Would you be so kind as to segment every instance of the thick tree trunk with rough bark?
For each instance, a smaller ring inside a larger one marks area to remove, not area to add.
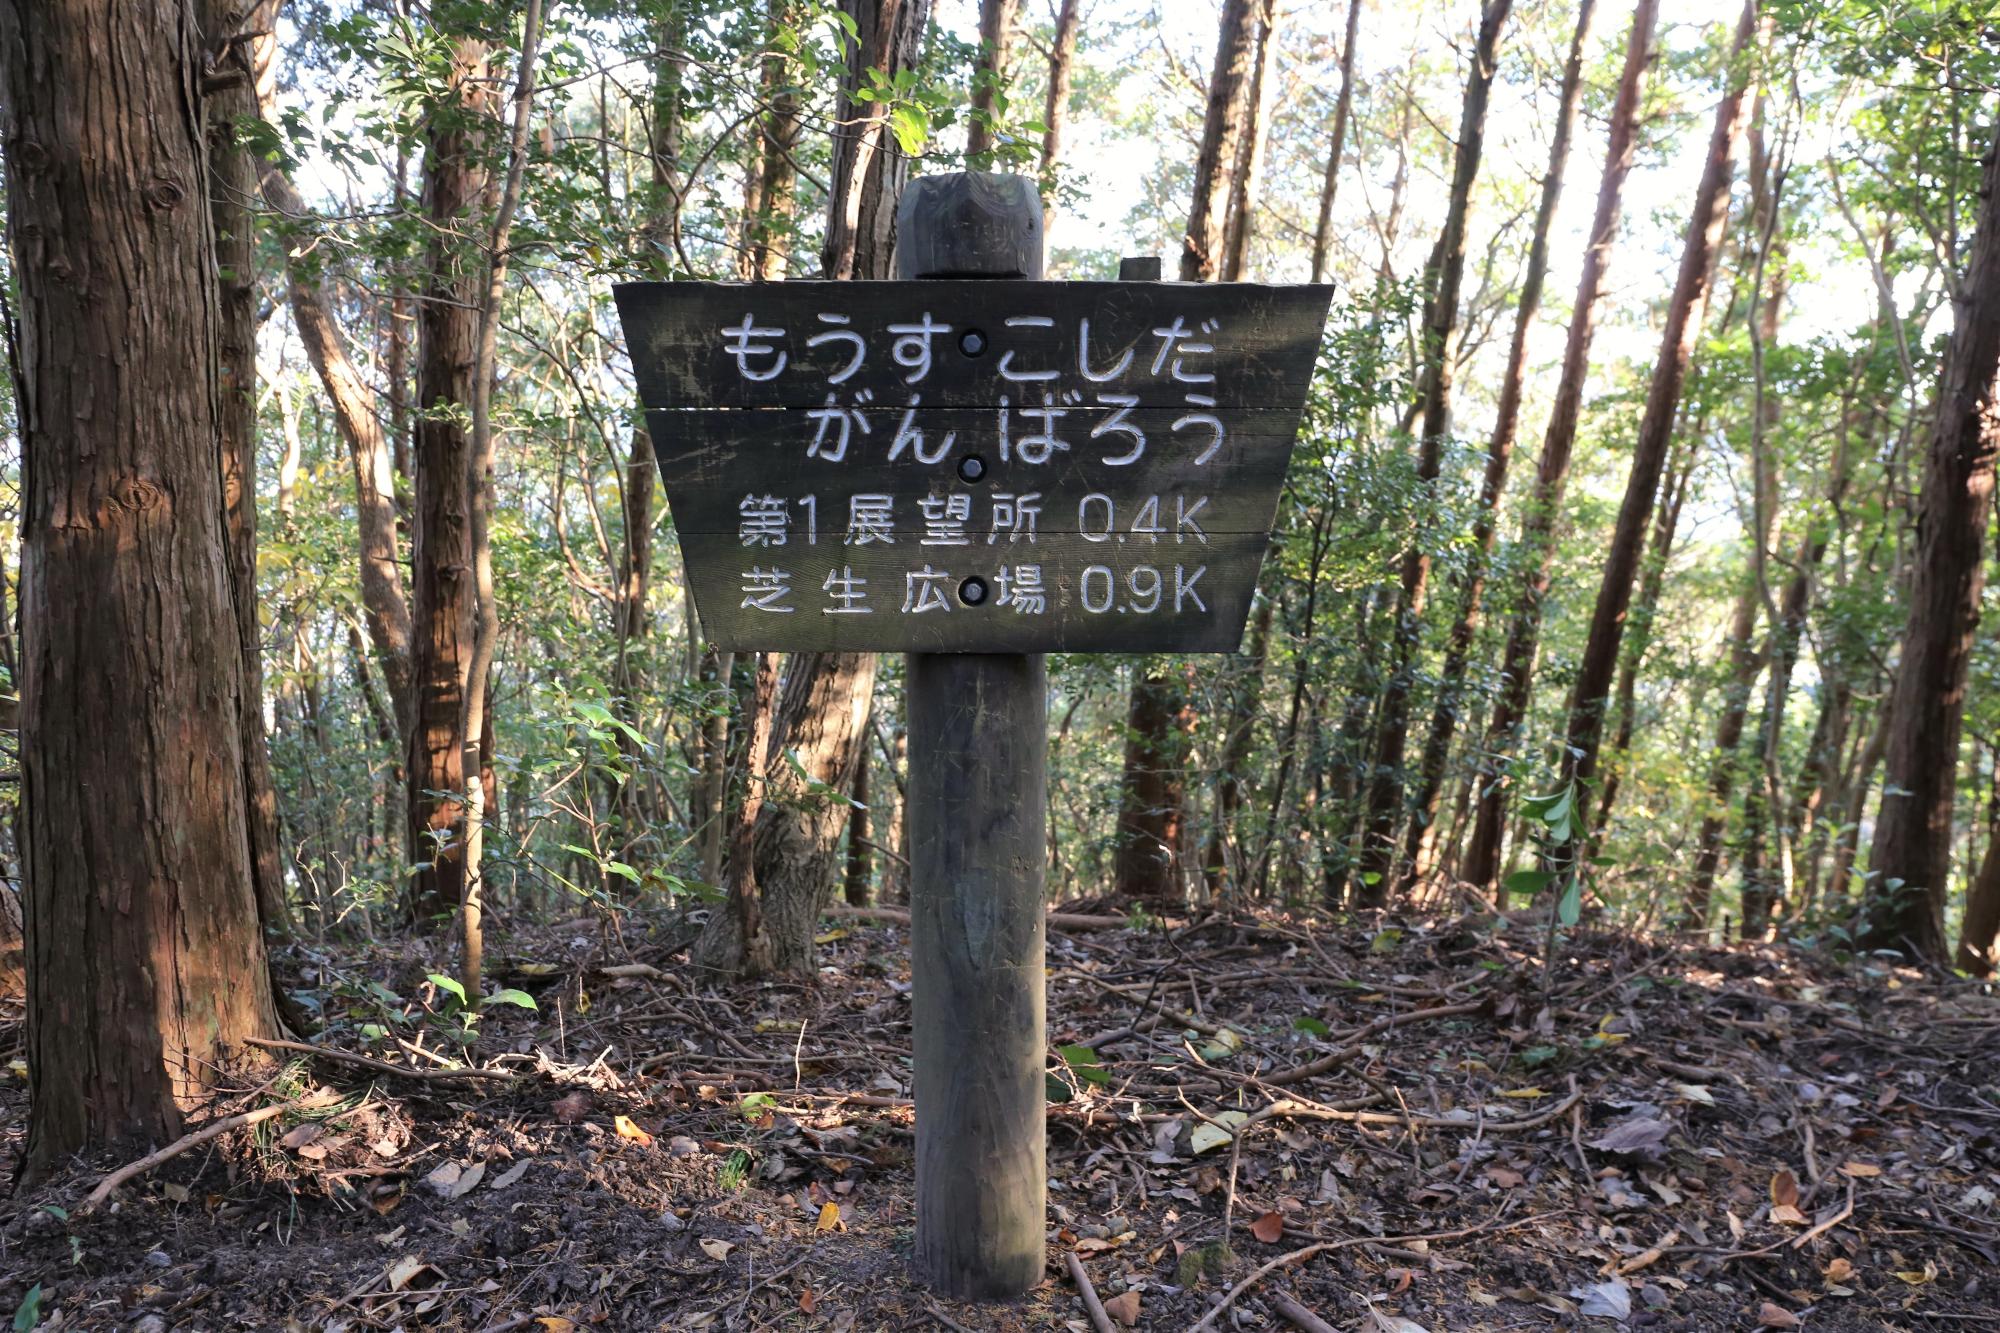
[[[473,397],[483,270],[478,247],[464,229],[479,213],[487,182],[471,118],[489,115],[492,92],[489,54],[483,43],[465,38],[454,51],[450,78],[457,109],[429,126],[424,165],[426,214],[433,230],[419,322],[414,522],[411,556],[413,590],[413,721],[407,745],[409,856],[417,868],[410,881],[410,916],[421,922],[456,910],[464,890],[464,812],[466,751],[478,720],[465,717],[467,678],[473,659],[475,595],[471,535],[474,492],[469,414]]]
[[[1336,102],[1312,248],[1311,281],[1317,284],[1325,279],[1331,252],[1333,216],[1352,100],[1358,28],[1362,0],[1350,0],[1340,61],[1341,83]]]
[[[1454,154],[1454,164],[1444,224],[1427,269],[1425,318],[1421,336],[1421,422],[1417,480],[1426,491],[1434,489],[1441,474],[1444,444],[1450,425],[1459,296],[1464,268],[1467,218],[1483,151],[1485,119],[1497,66],[1500,38],[1512,8],[1512,0],[1487,0],[1481,15],[1470,64]],[[1409,793],[1404,767],[1413,679],[1421,649],[1423,616],[1430,588],[1432,559],[1424,534],[1416,534],[1403,556],[1389,667],[1363,811],[1358,866],[1358,897],[1364,905],[1384,904],[1399,881],[1395,832]]]
[[[1736,30],[1701,178],[1696,189],[1681,262],[1632,455],[1625,495],[1612,533],[1590,627],[1571,698],[1566,739],[1561,762],[1565,779],[1581,785],[1590,782],[1595,772],[1609,694],[1644,543],[1670,445],[1680,397],[1712,282],[1713,258],[1728,220],[1729,188],[1737,145],[1742,135],[1758,19],[1758,0],[1747,0]]]
[[[1179,271],[1181,281],[1214,281],[1222,270],[1225,232],[1234,185],[1233,176],[1244,138],[1256,44],[1258,0],[1223,0],[1215,59],[1207,93],[1203,133],[1195,168],[1193,197]]]
[[[1549,233],[1561,192],[1581,89],[1582,61],[1596,0],[1581,0],[1560,92],[1556,125],[1531,238],[1508,359],[1502,374],[1495,426],[1489,439],[1468,566],[1458,582],[1459,604],[1440,673],[1430,726],[1418,767],[1396,896],[1430,872],[1435,853],[1439,799],[1463,700],[1465,677],[1481,619],[1488,564],[1496,540],[1498,507],[1506,482],[1517,434],[1525,378],[1528,337],[1539,310],[1548,266]]]
[[[1954,298],[1954,323],[1936,399],[1919,508],[1909,611],[1890,708],[1892,724],[1886,743],[1884,794],[1872,845],[1868,909],[1862,940],[1870,948],[1893,947],[1939,962],[1947,956],[1942,913],[1949,883],[1952,818],[1966,679],[1985,579],[1984,546],[2000,439],[2000,236],[2000,142],[1998,136],[1985,157],[1980,211],[1969,262]]]
[[[859,762],[876,666],[874,654],[796,653],[788,658],[785,680],[761,766],[763,781],[750,784],[761,806],[755,815],[753,882],[768,956],[760,969],[802,975],[812,972],[815,927],[833,892],[849,805],[836,794],[851,790],[855,763]],[[736,913],[716,912],[690,955],[700,966],[724,973],[741,971],[756,961],[745,954],[741,922]],[[754,756],[759,726],[758,711],[771,705],[760,690],[747,714]],[[739,844],[731,845],[731,885],[742,872]],[[789,752],[798,761],[804,777],[782,758]]]
[[[842,75],[828,203],[828,219],[821,257],[823,278],[889,278],[893,272],[896,203],[911,171],[911,160],[900,151],[885,122],[884,103],[857,100],[855,94],[869,86],[869,69],[889,78],[915,67],[920,59],[931,0],[840,0],[840,12],[853,19],[858,37]]]
[[[180,1134],[184,1114],[275,1021],[254,884],[243,749],[244,655],[228,563],[220,447],[220,319],[199,86],[205,69],[198,6],[161,0],[83,0],[59,6],[0,8],[0,96],[8,148],[7,215],[19,286],[22,487],[22,736],[31,1115],[25,1172],[34,1178],[82,1149],[155,1146]]]

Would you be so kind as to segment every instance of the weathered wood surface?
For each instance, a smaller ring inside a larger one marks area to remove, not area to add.
[[[868,393],[875,408],[901,408],[918,396],[925,407],[996,406],[1003,395],[1018,405],[1048,389],[1138,394],[1147,405],[1181,406],[1189,392],[1212,398],[1217,407],[1291,407],[1302,404],[1332,292],[1329,286],[1088,282],[998,282],[961,279],[923,282],[625,283],[614,287],[642,401],[648,408],[821,407],[831,392],[845,405]],[[890,326],[921,327],[928,316],[931,334],[897,333]],[[905,339],[905,361],[896,360],[897,344]],[[757,337],[731,330],[774,330]]]
[[[1329,297],[1327,288],[947,280],[896,283],[626,284],[617,293],[695,601],[711,637],[726,650],[1093,651],[1233,651],[1238,645],[1294,439]],[[982,234],[1010,272],[1034,267],[1020,226],[984,218]],[[964,245],[939,259],[965,272]],[[952,597],[926,595],[945,575]]]

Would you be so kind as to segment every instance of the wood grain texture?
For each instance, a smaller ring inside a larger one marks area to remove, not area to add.
[[[1330,296],[1327,288],[976,280],[959,277],[898,283],[624,284],[617,293],[696,605],[718,644],[734,650],[1083,651],[1235,651],[1273,519]],[[1007,178],[975,172],[931,191],[951,224],[940,237],[906,237],[908,272],[965,274],[986,254],[997,276],[1039,271],[1039,220],[1007,213]],[[938,571],[986,580],[995,596],[928,603],[929,616],[904,612],[905,592]],[[1030,565],[1045,592],[1042,614],[1003,613],[1000,566]],[[960,506],[971,549],[932,549],[926,508]],[[823,595],[850,575],[865,580],[870,613],[829,613]],[[892,517],[873,533],[857,523],[855,505],[871,498]],[[779,576],[792,592],[776,600],[757,591]],[[1031,542],[1017,512],[1026,503],[1037,510]],[[1054,373],[1046,382],[1008,379],[1034,370]],[[1153,597],[1157,569],[1167,613]],[[1008,319],[1047,321],[1010,329]]]
[[[997,1299],[1024,1293],[1043,1277],[1045,1218],[1045,1009],[1043,884],[1045,874],[1046,670],[1040,655],[966,655],[922,653],[906,659],[909,704],[913,1058],[918,1190],[917,1270],[938,1291],[958,1298]]]
[[[922,282],[626,283],[613,287],[642,400],[648,408],[819,407],[832,390],[846,403],[865,390],[879,404],[902,406],[916,393],[927,406],[995,406],[1003,393],[1015,402],[1044,382],[1009,382],[1000,369],[1009,351],[1015,373],[1058,369],[1062,386],[1136,393],[1154,405],[1180,405],[1189,390],[1211,394],[1219,407],[1293,407],[1302,404],[1332,291],[1329,286],[1090,282],[1007,282],[955,279]],[[914,366],[895,362],[890,324],[919,323],[926,314],[945,331],[933,335],[929,370],[913,382]],[[753,328],[783,329],[783,335],[753,340],[774,350],[746,358],[753,373],[771,370],[778,350],[785,354],[784,368],[765,380],[743,376],[724,329],[742,326],[747,315]],[[1176,317],[1189,337],[1171,339],[1177,351],[1204,340],[1214,352],[1187,354],[1182,375],[1214,373],[1214,382],[1173,379],[1171,356],[1155,370],[1161,340],[1153,330],[1173,327]],[[868,342],[860,365],[837,385],[827,382],[853,359],[853,343],[839,338],[808,347],[809,340],[843,327],[861,333]],[[1101,375],[1131,349],[1132,361],[1116,379],[1085,381],[1078,371],[1087,316],[1090,367]],[[985,335],[985,350],[970,356],[958,346],[967,330]],[[1050,327],[1008,327],[1008,319],[1048,319]],[[821,314],[846,317],[845,327],[820,320]]]

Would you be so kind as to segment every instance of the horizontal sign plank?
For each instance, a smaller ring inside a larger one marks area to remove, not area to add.
[[[723,650],[1190,652],[1236,651],[1268,533],[1211,533],[1205,543],[1101,541],[1076,533],[1047,534],[1034,546],[924,547],[913,542],[789,544],[782,548],[743,548],[732,534],[680,534],[705,633]]]
[[[922,282],[628,283],[614,287],[642,399],[648,408],[877,406],[1037,406],[1060,391],[1127,396],[1144,406],[1297,407],[1303,402],[1331,295],[1329,286],[943,280]]]
[[[1329,289],[1226,285],[927,281],[898,283],[624,284],[617,291],[648,423],[703,630],[722,649],[972,652],[1109,651],[1233,651],[1238,647],[1292,447],[1329,297]]]

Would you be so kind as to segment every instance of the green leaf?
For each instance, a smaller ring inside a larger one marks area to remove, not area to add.
[[[1371,941],[1370,953],[1386,953],[1394,951],[1403,940],[1403,932],[1399,929],[1391,927],[1378,931]]]
[[[894,107],[890,114],[890,124],[902,152],[907,155],[915,155],[921,152],[927,141],[929,133],[928,119],[921,107],[906,103]]]
[[[14,1314],[12,1325],[13,1333],[29,1333],[41,1323],[42,1286],[38,1282],[28,1291]]]
[[[1051,1072],[1045,1075],[1046,1085],[1046,1100],[1053,1104],[1067,1104],[1073,1100],[1073,1095],[1068,1085]]]
[[[1509,875],[1505,881],[1505,887],[1510,895],[1518,895],[1530,898],[1540,893],[1554,880],[1555,876],[1552,872],[1540,870],[1520,870]]]
[[[1295,1019],[1292,1026],[1295,1031],[1303,1032],[1315,1037],[1327,1037],[1330,1033],[1330,1027],[1320,1019],[1307,1015],[1302,1015]]]
[[[504,988],[484,997],[481,1002],[482,1007],[495,1004],[510,1004],[530,1010],[537,1010],[538,1006],[532,996],[522,990],[513,988]]]
[[[1562,925],[1566,927],[1574,926],[1580,918],[1581,900],[1581,881],[1572,877],[1565,887],[1558,906],[1558,917]]]
[[[776,1098],[768,1092],[752,1092],[744,1096],[739,1103],[739,1109],[746,1120],[758,1119],[764,1108],[776,1105]]]
[[[433,984],[455,996],[461,1005],[466,1004],[466,993],[462,983],[446,975],[437,973],[430,973],[427,977]]]
[[[1078,1078],[1093,1084],[1104,1085],[1110,1083],[1110,1075],[1102,1066],[1097,1052],[1089,1046],[1078,1044],[1058,1046],[1058,1051],[1065,1063]]]

